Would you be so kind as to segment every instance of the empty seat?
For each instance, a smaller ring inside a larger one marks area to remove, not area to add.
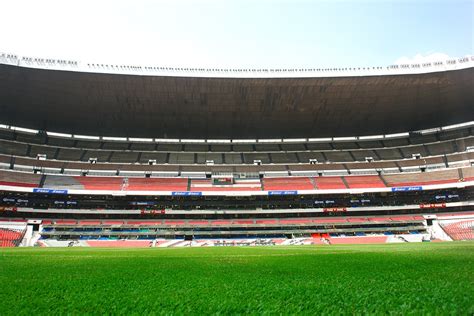
[[[453,170],[434,171],[426,172],[408,173],[390,174],[382,175],[386,183],[390,186],[415,186],[422,185],[437,184],[450,183],[459,181],[459,174],[457,169],[451,169]]]
[[[255,147],[256,151],[281,151],[281,149],[279,146],[279,144],[256,144]]]
[[[328,161],[333,162],[347,162],[354,161],[354,159],[353,159],[348,151],[330,151],[332,152],[327,152],[323,153],[326,155]]]
[[[282,150],[285,151],[303,151],[307,150],[305,146],[305,144],[301,143],[282,143],[284,144],[280,144]]]
[[[344,178],[349,188],[379,188],[386,187],[385,185],[379,176],[345,176]]]
[[[5,185],[19,186],[30,187],[38,187],[41,177],[41,175],[30,173],[11,171],[6,171],[0,170],[0,184]]]
[[[109,158],[112,153],[111,151],[101,151],[87,150],[83,157],[82,161],[88,161],[90,157],[91,158],[97,158],[98,162],[109,162]]]
[[[263,186],[264,190],[270,191],[275,190],[313,190],[315,189],[314,185],[312,181],[309,177],[282,177],[280,178],[265,178],[261,181],[263,181]]]
[[[375,160],[378,160],[376,153],[372,150],[354,150],[350,152],[352,153],[352,154],[356,160],[357,161],[365,161],[366,159],[366,157],[371,157]]]
[[[400,148],[404,156],[404,158],[412,158],[412,155],[415,154],[419,154],[423,157],[425,157],[429,156],[424,147],[422,146],[409,146],[405,147],[402,147]]]
[[[80,140],[78,141],[77,142],[76,147],[81,148],[95,149],[99,149],[101,145],[101,141],[97,140],[98,141],[89,140],[91,141],[84,140]]]
[[[156,160],[156,163],[159,164],[163,164],[167,162],[167,153],[153,152],[142,152],[141,156],[140,157],[140,162],[143,163],[148,163],[150,159],[151,160]]]
[[[60,148],[57,158],[59,160],[68,160],[73,161],[78,160],[82,157],[83,151],[83,150],[78,149],[74,149]]]
[[[216,164],[222,164],[223,162],[222,154],[218,153],[198,153],[197,156],[197,163],[202,164],[207,163],[205,162],[211,160]]]
[[[270,153],[270,155],[272,163],[298,163],[298,158],[295,153]]]
[[[323,150],[331,150],[333,149],[331,145],[328,143],[308,143],[307,146],[308,150],[316,150],[314,151]]]
[[[241,154],[239,153],[225,153],[224,155],[225,163],[228,164],[241,164],[243,163]]]
[[[214,152],[230,152],[232,149],[232,145],[228,144],[217,144],[213,145],[210,145],[210,150]]]
[[[115,162],[132,163],[136,162],[138,159],[138,152],[131,152],[115,151],[112,155],[110,159],[110,162]]]
[[[326,160],[323,155],[319,152],[314,152],[298,152],[297,155],[299,159],[299,162],[304,163],[309,163],[309,160],[312,159],[317,159],[318,162],[323,162]]]
[[[43,146],[31,145],[31,147],[29,155],[31,157],[36,158],[38,154],[45,154],[47,157],[47,159],[54,159],[55,157],[56,152],[58,148],[46,146]]]
[[[209,145],[205,144],[185,144],[183,150],[189,152],[207,152],[209,149]]]
[[[84,186],[76,178],[69,176],[59,176],[47,175],[45,179],[45,181],[43,187],[51,189],[59,189],[80,190],[84,189]]]
[[[183,145],[181,144],[175,144],[169,143],[171,144],[165,143],[161,143],[157,144],[157,149],[158,151],[173,152],[173,151],[176,152],[182,151]]]
[[[102,149],[117,150],[127,150],[129,147],[129,143],[123,142],[104,142]]]
[[[379,157],[383,160],[390,160],[403,159],[403,158],[402,154],[398,148],[388,148],[384,149],[377,149],[376,151]]]
[[[12,155],[25,156],[27,151],[28,145],[22,143],[18,143],[14,142],[0,140],[0,152],[1,154]]]
[[[244,158],[244,162],[248,164],[253,164],[254,162],[254,160],[259,160],[263,163],[269,163],[270,161],[268,153],[245,153],[243,154]]]
[[[380,148],[384,147],[382,141],[377,141],[374,140],[370,141],[359,141],[358,143],[361,148]]]
[[[345,189],[347,188],[343,181],[341,177],[333,177],[330,176],[326,177],[320,177],[314,178],[314,180],[316,184],[316,188],[319,189]]]
[[[145,143],[131,143],[130,148],[130,150],[141,151],[154,151],[156,148],[156,144],[154,143],[147,143],[143,142]]]
[[[188,179],[184,178],[128,178],[128,185],[127,190],[134,191],[187,191]]]
[[[334,149],[344,150],[353,149],[358,149],[359,147],[357,143],[353,142],[334,142],[333,145]]]
[[[234,144],[233,147],[234,152],[250,152],[254,151],[254,148],[252,144]]]
[[[426,145],[428,152],[429,150],[430,155],[442,155],[449,154],[455,152],[452,142],[443,142],[439,143],[435,143]]]
[[[78,176],[73,178],[78,181],[86,190],[121,190],[123,182],[123,178],[119,177],[100,177],[82,176]]]
[[[383,145],[384,143],[385,147],[394,147],[405,146],[410,144],[408,140],[408,138],[395,138],[393,139],[384,139],[383,141]]]
[[[68,147],[74,147],[75,143],[75,139],[61,138],[59,138],[49,137],[47,142],[49,146]]]

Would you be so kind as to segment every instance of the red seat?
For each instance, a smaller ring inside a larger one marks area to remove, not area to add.
[[[368,176],[348,176],[344,177],[349,188],[381,188],[386,187],[385,185],[379,176],[374,175],[370,175]]]
[[[341,177],[316,177],[318,178],[314,178],[314,180],[318,189],[326,190],[329,189],[347,189],[347,188],[343,181]]]

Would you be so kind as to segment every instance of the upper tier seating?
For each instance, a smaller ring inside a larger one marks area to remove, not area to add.
[[[204,164],[210,159],[216,164],[253,164],[255,160],[260,160],[264,164],[289,164],[308,163],[310,159],[316,159],[320,162],[346,163],[356,161],[365,161],[367,157],[372,157],[375,161],[411,158],[413,154],[420,154],[424,157],[443,155],[466,151],[467,147],[474,145],[474,140],[472,127],[459,130],[451,131],[444,131],[437,134],[413,135],[408,138],[394,138],[378,140],[361,140],[317,142],[309,141],[290,143],[283,142],[277,143],[230,143],[226,144],[149,142],[69,139],[42,135],[26,134],[9,130],[0,130],[0,154],[35,158],[39,154],[46,154],[48,160],[52,159],[66,161],[87,161],[91,158],[97,158],[99,163],[123,163],[130,164],[138,162],[145,164],[150,160],[156,160],[157,164],[172,164],[183,165]]]

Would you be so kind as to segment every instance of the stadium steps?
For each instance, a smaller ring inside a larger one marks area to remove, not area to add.
[[[458,169],[459,179],[464,179],[463,171],[462,168],[460,168]]]
[[[323,157],[325,162],[329,161],[328,160],[328,159],[324,152],[322,151],[320,152]]]
[[[187,189],[186,189],[188,192],[191,191],[191,178],[188,178],[187,181]]]
[[[38,187],[41,188],[43,188],[46,178],[46,175],[44,174],[42,174]]]
[[[341,177],[342,181],[346,187],[347,188],[349,188],[349,186],[346,179],[344,178],[346,177]]]
[[[383,175],[380,174],[379,177],[386,187],[390,187],[389,186]]]

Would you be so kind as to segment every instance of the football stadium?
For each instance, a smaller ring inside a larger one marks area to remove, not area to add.
[[[194,68],[101,63],[0,53],[0,300],[0,314],[314,314],[438,314],[473,315],[474,307],[474,56],[427,62],[379,66],[322,68]]]

